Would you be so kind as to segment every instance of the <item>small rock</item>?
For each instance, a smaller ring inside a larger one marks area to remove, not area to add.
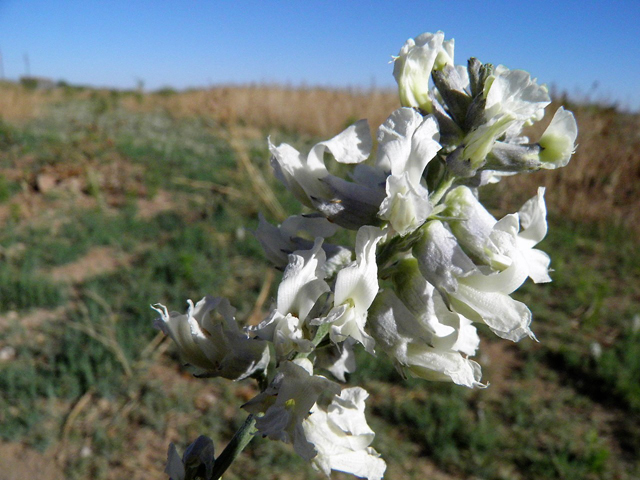
[[[46,193],[50,191],[56,187],[57,182],[56,177],[50,174],[42,173],[36,176],[36,186],[38,190],[42,193]]]
[[[92,455],[93,453],[92,449],[87,445],[84,445],[80,451],[80,457],[82,458],[86,458]]]
[[[6,346],[0,349],[0,361],[10,361],[15,359],[16,355],[16,351],[14,347],[10,346]]]

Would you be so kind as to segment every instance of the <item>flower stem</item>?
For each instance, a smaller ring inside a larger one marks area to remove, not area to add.
[[[330,328],[330,324],[327,323],[319,325],[315,335],[312,341],[315,349],[320,343],[326,336],[329,332]],[[311,352],[297,352],[291,359],[307,358]]]
[[[448,171],[438,186],[433,193],[429,196],[430,203],[435,207],[440,201],[450,188],[455,180],[455,175],[454,175]]]
[[[241,427],[237,431],[229,443],[217,459],[215,460],[211,480],[218,480],[225,472],[246,446],[250,443],[254,436],[255,429],[255,418],[253,415],[249,415]]]

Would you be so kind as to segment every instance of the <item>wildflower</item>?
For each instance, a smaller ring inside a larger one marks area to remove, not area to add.
[[[266,256],[277,268],[284,270],[289,261],[289,255],[297,250],[308,250],[313,247],[314,241],[307,238],[313,239],[320,237],[325,239],[335,234],[339,227],[318,214],[312,215],[297,215],[289,217],[278,227],[272,225],[259,213],[259,226],[254,234],[262,246]],[[344,247],[323,242],[322,247],[326,255],[326,261],[322,267],[326,276],[332,276],[335,271],[351,261],[351,251]]]
[[[454,40],[444,41],[444,33],[440,31],[434,34],[425,32],[414,39],[408,39],[400,50],[398,56],[394,58],[394,65],[393,74],[398,84],[401,104],[406,107],[420,108],[426,112],[432,112],[432,105],[429,92],[429,80],[433,69],[440,69],[449,64],[453,64],[454,48]]]
[[[322,376],[314,375],[311,362],[305,358],[292,361],[285,361],[280,364],[273,380],[267,389],[241,407],[253,414],[265,413],[256,420],[256,427],[262,436],[292,444],[296,453],[306,460],[310,460],[317,454],[314,445],[307,439],[303,425],[303,421],[308,417],[313,406],[323,392],[337,394],[341,391],[338,385]]]
[[[376,256],[376,245],[385,236],[385,232],[378,228],[370,226],[363,226],[358,231],[356,239],[356,260],[338,272],[335,283],[334,300],[334,307],[326,317],[313,321],[313,324],[329,323],[331,326],[329,335],[331,340],[335,343],[341,342],[350,337],[363,344],[367,351],[373,352],[374,342],[364,329],[367,318],[367,312],[373,301],[378,291],[378,284]]]
[[[464,252],[451,232],[438,219],[425,224],[422,236],[414,246],[412,251],[417,260],[421,273],[441,294],[445,303],[455,311],[473,321],[487,324],[498,336],[515,342],[526,336],[534,337],[529,327],[531,320],[531,313],[525,304],[512,299],[509,295],[514,290],[512,278],[495,273],[483,273]]]
[[[290,260],[278,289],[278,294],[276,307],[267,319],[255,327],[248,329],[260,338],[274,343],[275,348],[278,359],[283,359],[294,350],[300,352],[310,352],[313,348],[313,344],[310,339],[306,338],[303,329],[306,320],[319,297],[330,290],[329,286],[324,280],[323,267],[325,260],[325,252],[321,249],[322,239],[318,238],[311,250],[299,250],[289,256]]]
[[[551,122],[541,137],[538,143],[542,149],[539,156],[542,168],[549,169],[557,168],[565,166],[569,161],[571,156],[575,150],[575,141],[577,137],[577,125],[573,114],[562,107],[560,107],[554,115]]]
[[[377,452],[369,446],[372,442],[375,435],[367,423],[364,415],[365,403],[368,393],[360,387],[343,389],[339,396],[335,396],[333,400],[326,410],[314,404],[309,417],[302,424],[306,437],[315,447],[317,454],[311,461],[314,467],[329,476],[331,470],[341,471],[370,480],[380,480],[383,476],[386,465]]]
[[[324,162],[325,151],[331,152],[337,162],[345,164],[359,164],[368,158],[372,144],[369,128],[365,120],[361,120],[328,141],[318,143],[311,150],[306,158],[291,146],[284,144],[276,147],[269,142],[269,147],[272,154],[271,162],[275,175],[302,204],[315,209],[336,224],[351,229],[356,229],[363,225],[377,223],[376,217],[384,192],[379,189],[362,183],[346,181],[329,173]]]
[[[548,274],[550,259],[547,254],[533,247],[545,237],[547,229],[546,210],[544,199],[544,188],[540,187],[536,196],[525,203],[518,213],[507,215],[498,221],[484,208],[469,188],[462,186],[449,192],[445,200],[446,208],[442,214],[451,218],[448,224],[460,244],[468,253],[500,273],[492,275],[492,281],[503,282],[503,289],[514,291],[529,277],[536,283],[551,282]],[[507,287],[504,283],[508,276],[512,287]]]
[[[393,229],[403,236],[411,232],[424,223],[432,208],[422,176],[426,166],[440,150],[438,124],[432,115],[424,117],[413,109],[403,108],[394,112],[379,129],[378,134],[379,147],[378,152],[378,163],[388,168],[391,173],[386,180],[386,196],[380,207],[379,217],[390,222]]]
[[[444,381],[452,381],[457,384],[469,387],[482,386],[480,382],[481,374],[480,367],[477,363],[462,356],[456,343],[456,331],[461,332],[463,325],[454,312],[444,322],[449,322],[452,316],[455,323],[447,325],[451,334],[440,338],[426,329],[392,291],[386,289],[377,298],[371,313],[370,328],[377,344],[394,360],[399,368],[408,370],[412,375],[429,380]],[[444,313],[445,309],[440,308],[440,314]],[[465,319],[467,323],[470,327],[470,322]]]
[[[234,317],[235,309],[231,307],[227,299],[216,297],[206,296],[195,305],[188,299],[188,309],[186,315],[175,312],[169,314],[165,305],[157,304],[151,307],[162,315],[153,324],[174,340],[184,361],[197,369],[200,376],[222,377],[233,380],[241,380],[265,369],[269,362],[269,352],[267,344],[260,340],[250,339],[238,326]]]

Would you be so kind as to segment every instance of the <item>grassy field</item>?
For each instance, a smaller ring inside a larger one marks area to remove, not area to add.
[[[201,433],[212,437],[219,453],[245,416],[237,407],[257,393],[254,383],[196,379],[178,365],[175,348],[151,327],[155,314],[148,304],[160,302],[176,310],[206,294],[229,297],[244,322],[257,323],[269,308],[281,274],[269,267],[252,233],[261,211],[273,222],[300,208],[271,175],[265,137],[306,149],[321,137],[331,137],[352,121],[367,117],[374,129],[397,104],[394,93],[297,90],[261,86],[178,93],[169,90],[153,93],[99,91],[69,87],[41,91],[0,83],[0,458],[0,480],[38,479],[161,479],[169,441],[181,450]],[[531,306],[538,343],[499,341],[483,330],[479,361],[490,387],[484,391],[401,378],[388,361],[359,352],[359,369],[349,381],[369,389],[368,418],[377,435],[374,446],[387,461],[390,479],[640,479],[640,117],[600,106],[567,105],[576,112],[580,130],[578,153],[566,169],[508,179],[484,193],[497,216],[513,211],[541,185],[546,185],[551,231],[540,247],[552,256],[553,284],[527,284],[515,295]],[[324,478],[297,457],[290,446],[257,438],[224,478],[230,480],[244,478],[279,479]]]

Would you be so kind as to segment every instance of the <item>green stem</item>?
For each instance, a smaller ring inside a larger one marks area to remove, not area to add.
[[[254,432],[256,431],[255,424],[256,421],[254,415],[249,415],[242,426],[238,430],[229,443],[217,459],[215,460],[211,480],[218,480],[225,472],[246,446],[250,443],[254,436]]]
[[[434,207],[438,204],[444,195],[445,195],[452,185],[455,179],[455,175],[447,171],[444,177],[438,186],[434,191],[429,197],[429,199]]]
[[[249,415],[242,426],[238,430],[229,443],[214,463],[212,476],[210,480],[218,480],[220,478],[242,451],[252,440],[256,431],[255,424],[256,420],[253,415]],[[328,333],[330,328],[330,324],[324,324],[319,326],[312,341],[315,347],[325,338]],[[304,358],[308,356],[308,353],[298,353],[294,358]],[[266,376],[261,383],[261,389],[266,388]]]
[[[326,336],[329,332],[330,328],[330,324],[326,323],[318,326],[316,333],[312,341],[315,349],[320,343]],[[311,352],[297,352],[293,358],[293,359],[304,358],[308,357]]]

